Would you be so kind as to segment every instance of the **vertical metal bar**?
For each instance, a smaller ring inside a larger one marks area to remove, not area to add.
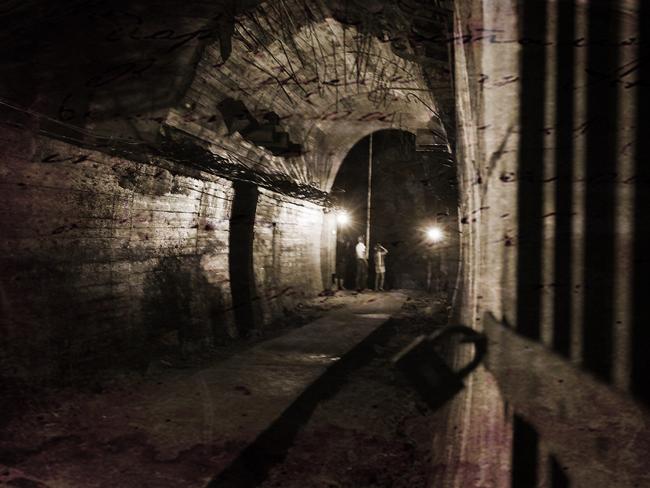
[[[368,178],[367,205],[367,210],[366,233],[366,250],[367,256],[369,256],[370,250],[370,230],[371,208],[372,182],[372,162],[373,152],[372,154],[373,146],[373,134],[371,133],[369,137],[369,144],[368,167]]]
[[[590,2],[588,9],[588,32],[589,46],[587,56],[588,83],[587,96],[587,113],[588,127],[586,145],[586,173],[585,214],[586,218],[584,260],[585,269],[584,284],[585,288],[583,337],[583,364],[596,375],[607,380],[611,379],[613,328],[613,296],[615,248],[614,232],[616,220],[615,177],[617,169],[618,99],[618,85],[612,78],[619,65],[618,41],[620,20],[615,15],[618,3],[613,0],[604,0],[599,2]]]
[[[527,488],[537,486],[538,474],[538,467],[537,462],[539,446],[539,436],[535,428],[515,413],[513,427],[512,464],[512,477],[511,488]]]
[[[557,41],[555,50],[556,58],[556,102],[555,106],[556,130],[555,152],[556,174],[555,198],[556,216],[554,271],[555,278],[553,347],[558,352],[566,356],[570,356],[572,295],[573,291],[571,278],[573,217],[572,213],[574,202],[573,196],[574,166],[574,89],[575,79],[574,75],[575,57],[572,43],[575,38],[575,0],[565,0],[557,3]]]
[[[565,471],[556,458],[552,457],[550,461],[551,461],[551,484],[552,488],[570,488],[570,481]]]
[[[540,0],[528,0],[520,2],[522,14],[521,31],[522,39],[526,40],[521,49],[520,135],[518,153],[518,195],[517,199],[518,215],[517,280],[517,330],[523,335],[536,339],[540,338],[541,291],[540,287],[542,276],[542,238],[544,139],[546,49],[545,44],[547,21],[546,3]]]
[[[647,19],[650,14],[650,2],[640,0],[640,9],[638,14],[639,42],[639,50],[638,55],[640,60],[638,77],[636,115],[635,193],[634,210],[634,257],[632,326],[632,389],[636,396],[650,406],[650,362],[648,358],[648,345],[650,341],[650,309],[646,289],[650,272],[650,261],[648,254],[650,243],[650,230],[648,224],[650,213],[650,170],[648,162],[650,158],[650,139],[648,135],[650,128],[650,88],[648,84],[650,77],[650,28]]]

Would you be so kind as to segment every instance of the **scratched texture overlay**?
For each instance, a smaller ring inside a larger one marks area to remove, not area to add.
[[[633,0],[0,0],[0,486],[45,487],[170,486],[255,486],[263,482],[270,465],[280,466],[297,430],[348,363],[317,379],[284,365],[267,371],[307,388],[304,395],[278,387],[250,407],[219,393],[232,379],[236,395],[253,396],[257,389],[235,383],[256,361],[248,347],[336,311],[306,306],[318,295],[336,296],[332,278],[355,287],[354,245],[359,237],[386,247],[386,288],[427,292],[431,303],[448,303],[448,322],[467,325],[488,336],[488,355],[483,365],[466,379],[464,390],[434,414],[427,471],[417,482],[430,487],[650,487],[649,315],[643,286],[649,277],[650,1]],[[324,473],[304,486],[359,486]],[[407,481],[369,477],[365,487],[412,486]],[[460,366],[472,351],[449,346],[446,360]],[[446,238],[433,246],[425,230],[435,224]],[[249,417],[241,433],[230,416]],[[336,218],[344,209],[352,219],[346,228]],[[375,280],[374,257],[370,256],[369,287]],[[218,366],[235,355],[237,368]],[[274,360],[296,353],[288,345]],[[348,296],[337,307],[356,306]]]

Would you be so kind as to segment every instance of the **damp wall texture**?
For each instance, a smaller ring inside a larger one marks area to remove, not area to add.
[[[315,294],[323,290],[324,284],[321,274],[321,232],[327,232],[323,227],[324,215],[321,208],[307,202],[280,196],[268,190],[260,189],[255,223],[254,256],[254,267],[255,285],[262,293],[258,293],[262,322],[268,322],[292,307],[294,299]]]
[[[13,129],[3,128],[0,179],[0,305],[1,335],[0,362],[5,376],[63,377],[78,369],[110,366],[145,367],[158,341],[172,342],[186,354],[206,346],[224,342],[248,332],[237,323],[230,286],[229,256],[231,209],[235,191],[232,181],[165,160],[133,161]],[[323,290],[320,255],[323,210],[318,206],[262,189],[254,189],[257,200],[250,257],[256,278],[253,289],[257,312],[252,328],[265,327],[299,299]]]
[[[647,215],[647,138],[642,136],[647,116],[647,61],[647,22],[647,7],[641,2],[521,1],[455,2],[454,38],[457,135],[462,243],[462,279],[457,302],[460,321],[488,334],[489,350],[486,364],[467,380],[467,387],[447,409],[449,436],[434,449],[435,486],[644,486],[650,482],[642,453],[648,450],[648,360],[638,350],[647,340],[647,310],[637,289],[647,277],[647,232],[640,218]]]

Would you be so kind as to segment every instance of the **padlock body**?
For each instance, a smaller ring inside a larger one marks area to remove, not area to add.
[[[460,376],[450,368],[442,358],[437,354],[428,340],[420,339],[395,361],[395,365],[403,372],[429,406],[435,410],[441,406],[463,389],[464,385]]]

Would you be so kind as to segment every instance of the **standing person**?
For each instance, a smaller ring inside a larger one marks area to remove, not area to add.
[[[437,242],[430,242],[427,246],[426,254],[427,272],[426,284],[428,292],[440,292],[445,280],[445,274],[442,268],[442,262],[441,255],[442,249]]]
[[[355,248],[356,258],[356,287],[359,292],[366,288],[367,282],[368,263],[367,262],[367,250],[365,245],[363,236],[358,236],[358,242]]]
[[[337,253],[336,260],[336,264],[335,281],[334,286],[339,290],[345,290],[344,283],[346,271],[346,267],[348,260],[348,254],[350,250],[350,244],[351,244],[349,240],[345,240],[340,250],[342,252]]]
[[[388,253],[387,249],[383,247],[379,242],[374,247],[375,278],[375,291],[384,291],[385,271],[385,261],[384,257]]]

